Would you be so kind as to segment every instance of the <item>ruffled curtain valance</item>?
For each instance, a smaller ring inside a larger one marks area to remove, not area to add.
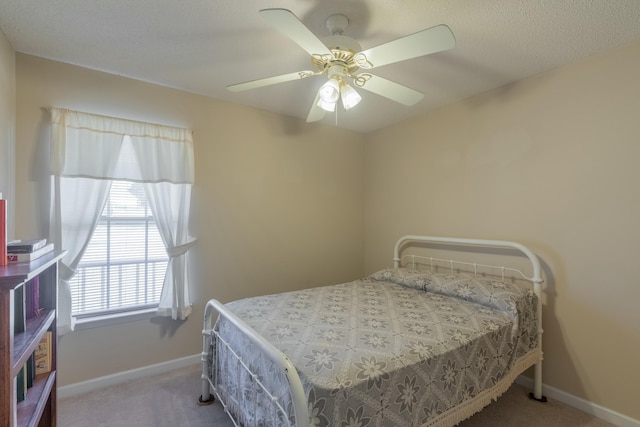
[[[51,173],[58,176],[148,182],[194,183],[192,132],[186,129],[140,122],[51,107],[52,143]],[[121,156],[125,135],[140,162]]]

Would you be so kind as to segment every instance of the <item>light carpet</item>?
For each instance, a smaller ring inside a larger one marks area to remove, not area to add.
[[[233,425],[218,403],[207,406],[198,406],[197,401],[201,389],[199,364],[155,376],[131,381],[81,395],[60,399],[58,403],[58,426],[63,427],[197,427],[211,426],[220,427],[232,427]],[[515,383],[502,397],[479,413],[458,425],[462,427],[489,427],[502,426],[535,427],[539,426],[550,427],[613,427],[613,425],[589,415],[581,411],[551,399],[545,404],[528,399],[528,390]]]

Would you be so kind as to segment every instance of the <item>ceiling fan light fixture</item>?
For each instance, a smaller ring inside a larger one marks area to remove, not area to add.
[[[333,103],[335,104],[340,96],[340,85],[338,81],[334,78],[330,78],[327,82],[322,85],[319,90],[319,95],[320,99],[326,103]]]
[[[439,25],[363,50],[358,42],[343,34],[350,23],[346,15],[336,14],[328,17],[325,24],[331,35],[321,40],[297,17],[289,10],[281,8],[261,9],[259,14],[271,25],[293,41],[310,55],[312,70],[305,70],[226,86],[230,91],[241,91],[316,76],[326,76],[327,80],[317,91],[307,118],[308,122],[322,120],[325,111],[336,111],[336,105],[340,98],[345,111],[359,104],[362,99],[353,87],[347,85],[347,81],[369,92],[408,106],[414,105],[424,97],[422,93],[387,79],[367,73],[358,73],[360,69],[371,69],[455,48],[455,36],[447,25]]]
[[[341,89],[341,97],[343,106],[345,110],[349,110],[359,104],[362,99],[358,92],[349,85],[348,84],[344,84]]]

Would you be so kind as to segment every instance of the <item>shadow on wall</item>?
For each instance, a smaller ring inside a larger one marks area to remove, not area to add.
[[[561,263],[554,273],[546,261],[538,253],[544,253],[552,260],[562,260],[561,256],[555,253],[553,249],[536,242],[528,247],[537,249],[536,254],[540,262],[544,284],[542,299],[543,309],[542,321],[543,325],[542,348],[544,355],[544,360],[542,370],[544,384],[562,389],[575,395],[586,396],[585,384],[579,374],[579,361],[573,359],[572,351],[567,345],[570,341],[563,335],[562,314],[557,312],[556,303],[558,296],[558,281],[564,284],[566,280]],[[450,256],[446,254],[447,251],[455,253],[473,253],[475,263],[477,256],[489,255],[493,260],[495,256],[513,258],[513,256],[522,257],[520,252],[512,249],[500,248],[478,248],[468,247],[452,248],[447,245],[424,243],[413,246],[428,250],[436,250],[435,257],[441,256],[445,259],[463,259],[459,256]],[[535,377],[533,367],[525,371],[524,375],[531,378]],[[488,264],[497,265],[490,260]],[[485,262],[480,257],[479,262]]]
[[[556,309],[557,289],[557,282],[558,278],[551,269],[548,263],[538,255],[540,261],[545,284],[543,299],[543,327],[542,346],[544,357],[542,372],[543,378],[543,384],[564,389],[570,384],[573,390],[572,394],[576,394],[578,388],[581,396],[585,395],[584,387],[573,360],[562,332],[562,325]],[[548,381],[560,371],[564,385],[559,387],[557,383]],[[554,253],[553,249],[545,247],[543,253],[551,255],[553,259],[560,260],[560,255]],[[562,282],[567,283],[561,270],[559,277]],[[526,373],[533,378],[533,370],[529,369]],[[550,371],[554,374],[549,376]],[[549,369],[551,364],[553,368]]]
[[[36,136],[37,140],[34,144],[35,150],[28,175],[30,180],[35,183],[35,203],[34,210],[37,216],[35,223],[39,229],[33,232],[40,236],[50,236],[49,223],[50,223],[51,191],[51,163],[50,135],[51,127],[51,117],[49,111],[44,107],[40,109],[40,115],[38,123]]]
[[[158,326],[159,330],[159,337],[173,337],[179,328],[187,322],[187,319],[183,320],[178,319],[174,320],[169,317],[155,317],[150,320],[152,324]],[[195,315],[193,313],[188,317],[192,317]]]

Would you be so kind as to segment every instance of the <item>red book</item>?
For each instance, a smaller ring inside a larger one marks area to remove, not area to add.
[[[0,266],[4,266],[8,264],[7,255],[7,219],[6,200],[0,198]]]

